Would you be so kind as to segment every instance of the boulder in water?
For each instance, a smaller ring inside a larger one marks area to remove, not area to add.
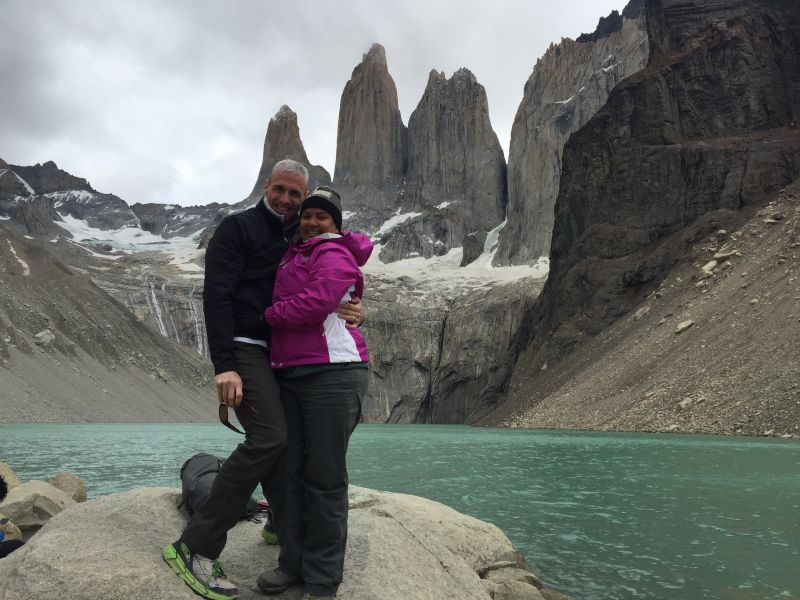
[[[51,478],[47,483],[69,494],[75,502],[84,502],[87,498],[86,484],[84,480],[71,473],[61,472]]]

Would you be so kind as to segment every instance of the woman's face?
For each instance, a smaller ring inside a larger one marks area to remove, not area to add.
[[[306,208],[300,215],[299,229],[302,240],[304,241],[324,233],[337,233],[336,225],[331,215],[327,212],[319,208]]]

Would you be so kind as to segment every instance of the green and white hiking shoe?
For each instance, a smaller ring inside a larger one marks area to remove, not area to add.
[[[191,552],[183,541],[179,540],[164,549],[163,558],[176,574],[181,577],[188,586],[198,594],[210,600],[231,600],[237,597],[238,591],[237,587],[227,579],[218,561]]]

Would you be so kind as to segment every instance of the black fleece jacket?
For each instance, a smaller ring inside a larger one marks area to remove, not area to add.
[[[233,337],[238,336],[268,341],[271,334],[262,314],[271,303],[276,270],[288,246],[289,233],[296,227],[296,218],[284,226],[281,220],[267,209],[262,198],[255,206],[240,213],[228,216],[218,226],[209,243],[206,254],[205,278],[203,298],[206,327],[210,353],[215,373],[237,370],[233,349]]]

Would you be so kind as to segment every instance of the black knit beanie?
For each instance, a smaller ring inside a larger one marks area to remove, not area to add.
[[[301,206],[298,214],[302,214],[303,211],[308,208],[318,208],[329,213],[333,219],[339,232],[342,230],[342,205],[340,196],[336,191],[326,186],[317,186],[303,202]]]

